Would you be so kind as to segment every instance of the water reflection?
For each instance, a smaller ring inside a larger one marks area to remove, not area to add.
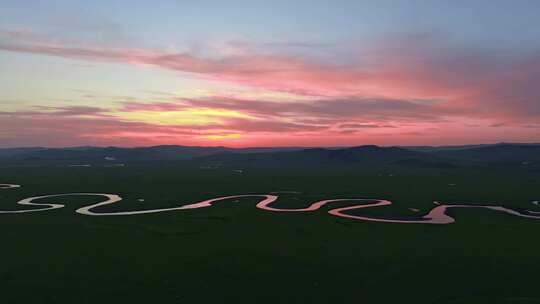
[[[15,210],[0,210],[0,213],[20,213],[39,212],[66,207],[62,204],[38,203],[34,201],[50,198],[81,196],[94,196],[105,197],[104,201],[79,208],[74,212],[91,216],[123,216],[136,215],[205,208],[210,207],[219,202],[228,202],[239,203],[241,199],[252,198],[260,199],[256,207],[263,210],[274,212],[310,212],[318,210],[327,205],[339,202],[353,203],[349,206],[330,209],[327,213],[338,217],[362,221],[407,224],[453,224],[456,220],[447,213],[449,209],[485,209],[519,217],[531,219],[540,219],[540,212],[526,210],[522,211],[508,207],[493,205],[454,204],[434,202],[435,207],[424,215],[416,214],[412,216],[374,216],[358,215],[359,211],[370,208],[389,206],[394,203],[385,199],[355,198],[329,199],[315,202],[304,208],[279,208],[270,206],[277,201],[280,196],[271,194],[256,194],[225,196],[190,204],[182,204],[176,207],[130,211],[102,212],[96,209],[122,201],[121,197],[115,194],[97,193],[67,193],[32,197],[24,199],[15,204],[25,206],[40,207],[35,209]],[[0,189],[17,188],[21,185],[9,184],[0,184]],[[416,213],[419,209],[408,208]],[[533,204],[538,205],[538,201],[532,201]]]

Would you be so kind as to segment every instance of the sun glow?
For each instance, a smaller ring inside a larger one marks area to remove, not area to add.
[[[228,134],[222,134],[212,135],[208,135],[200,136],[205,139],[216,140],[233,139],[237,139],[242,138],[242,135],[238,133],[232,133]]]
[[[255,118],[247,114],[236,111],[221,109],[199,108],[191,108],[186,110],[176,111],[147,111],[125,112],[120,112],[116,114],[119,118],[131,121],[141,122],[164,125],[197,125],[220,124],[228,118],[255,119]]]

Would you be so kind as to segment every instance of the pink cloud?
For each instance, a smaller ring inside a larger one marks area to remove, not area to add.
[[[42,42],[25,32],[0,35],[0,50],[29,53],[97,61],[107,61],[148,65],[195,75],[207,79],[274,91],[294,93],[314,97],[309,101],[272,102],[261,100],[246,100],[220,96],[196,99],[184,99],[158,103],[154,102],[124,103],[121,111],[128,112],[148,111],[163,112],[199,108],[231,110],[247,114],[257,119],[224,118],[221,124],[170,126],[129,121],[116,117],[106,109],[87,107],[59,108],[20,112],[0,112],[2,132],[18,138],[6,139],[13,144],[41,136],[46,139],[55,133],[54,140],[61,142],[82,142],[86,141],[107,142],[121,141],[125,144],[179,142],[205,143],[204,136],[235,132],[244,135],[242,139],[234,141],[234,145],[246,145],[250,143],[276,145],[304,142],[308,145],[324,145],[358,143],[422,142],[459,143],[459,136],[465,141],[507,140],[540,141],[536,127],[540,119],[540,68],[540,56],[534,54],[520,56],[485,52],[450,46],[432,37],[400,41],[376,46],[361,59],[352,60],[346,65],[325,63],[306,58],[284,54],[269,54],[252,48],[242,52],[218,58],[202,57],[187,53],[172,53],[150,50],[71,46]],[[470,125],[478,120],[477,126]]]
[[[190,100],[182,102],[173,102],[160,104],[126,103],[124,111],[151,111],[162,112],[165,108],[169,111],[178,111],[205,106],[215,109],[228,109],[256,114],[257,120],[225,116],[221,122],[202,125],[166,125],[141,122],[121,118],[106,109],[83,107],[42,108],[30,111],[0,112],[0,137],[3,146],[18,146],[113,145],[134,146],[141,145],[174,144],[244,146],[308,145],[321,146],[367,144],[393,145],[398,144],[435,144],[493,142],[511,139],[522,141],[539,141],[538,125],[531,124],[511,125],[490,120],[474,125],[470,122],[457,119],[443,120],[439,115],[445,114],[424,105],[405,105],[398,111],[391,101],[386,107],[380,100],[373,108],[354,101],[322,100],[315,104],[292,103],[284,107],[276,107],[274,102],[258,102],[253,104],[244,100],[228,100],[222,103],[205,100]],[[421,108],[426,113],[415,113]]]
[[[91,60],[115,61],[156,66],[166,69],[195,74],[208,79],[273,90],[300,94],[342,98],[351,96],[378,97],[398,99],[438,99],[444,101],[451,101],[459,99],[469,99],[500,86],[501,79],[512,78],[527,82],[538,80],[538,56],[518,57],[454,47],[435,37],[409,37],[375,45],[368,51],[346,64],[325,64],[304,58],[283,54],[269,54],[258,52],[256,48],[249,48],[244,52],[219,58],[206,58],[187,53],[171,53],[152,50],[110,48],[102,47],[77,47],[47,43],[26,34],[20,38],[8,36],[0,41],[0,49],[8,51],[32,53]],[[509,94],[514,91],[505,87],[503,94]],[[538,94],[531,88],[524,88],[528,92]]]

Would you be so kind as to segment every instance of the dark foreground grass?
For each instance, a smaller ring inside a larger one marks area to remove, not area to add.
[[[76,207],[99,201],[96,197],[62,197],[46,201],[67,204],[65,209],[25,214],[1,214],[0,295],[3,303],[360,303],[539,303],[538,282],[540,275],[540,221],[529,220],[485,210],[459,210],[453,213],[458,223],[450,225],[405,225],[361,222],[329,216],[325,210],[308,213],[275,213],[255,208],[256,199],[224,202],[210,208],[126,217],[93,217],[75,214]],[[303,194],[281,194],[278,205],[286,207],[299,207],[320,199],[354,197],[393,199],[395,205],[365,211],[372,214],[412,215],[408,208],[417,208],[424,212],[432,208],[434,200],[465,203],[498,203],[510,206],[534,209],[530,201],[540,199],[540,181],[538,173],[509,168],[424,170],[389,168],[341,168],[295,169],[247,168],[242,174],[233,172],[234,167],[221,167],[215,170],[201,170],[197,163],[134,165],[123,168],[69,168],[53,166],[34,168],[11,167],[1,169],[0,182],[19,183],[23,188],[0,190],[1,210],[27,208],[13,205],[17,200],[38,195],[77,192],[119,193],[125,200],[103,210],[127,210],[174,206],[219,196],[239,194],[264,194],[279,190],[299,191]]]

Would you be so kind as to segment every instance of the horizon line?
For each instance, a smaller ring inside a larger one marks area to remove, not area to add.
[[[456,144],[450,145],[384,145],[370,144],[354,145],[332,146],[253,146],[239,147],[221,146],[223,145],[215,146],[202,146],[192,145],[170,144],[139,146],[114,146],[88,145],[66,146],[59,146],[55,147],[51,146],[24,146],[4,147],[0,147],[0,150],[17,149],[65,149],[88,148],[109,148],[132,149],[136,149],[160,147],[174,147],[197,148],[219,148],[240,150],[245,149],[306,149],[319,148],[332,149],[347,148],[371,146],[382,147],[431,147],[435,148],[444,147],[484,146],[491,145],[540,145],[540,142],[506,142],[485,143]]]

